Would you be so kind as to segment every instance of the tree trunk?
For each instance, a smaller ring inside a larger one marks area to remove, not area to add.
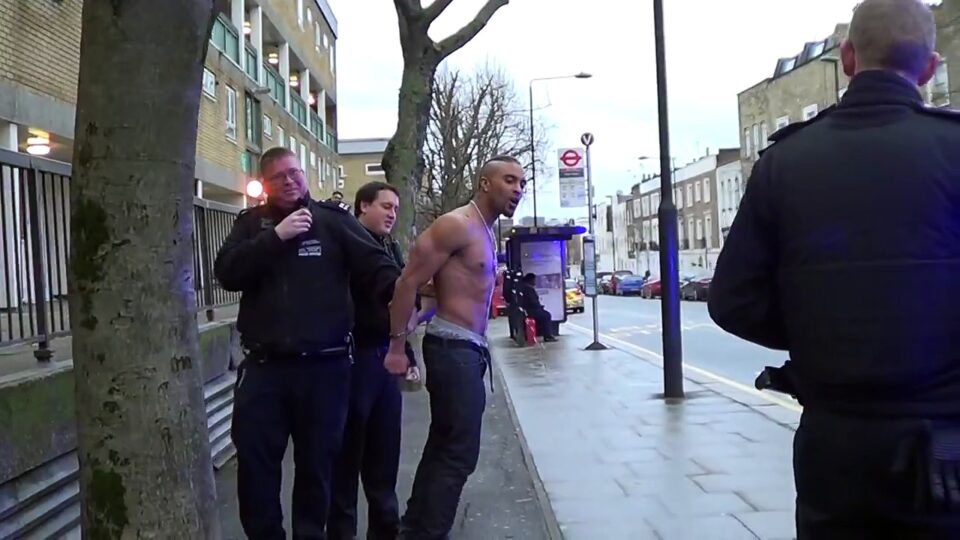
[[[85,538],[219,538],[219,524],[200,371],[192,254],[193,183],[202,67],[214,12],[212,0],[90,0],[84,3],[71,202],[70,314],[73,325],[73,355],[75,368],[83,534]]]
[[[413,226],[416,214],[416,196],[424,171],[424,160],[421,152],[426,138],[431,106],[433,78],[438,65],[438,60],[428,58],[404,68],[399,96],[398,121],[396,133],[387,145],[383,160],[383,167],[389,183],[397,187],[401,194],[401,203],[395,228],[398,233],[397,239],[403,247],[409,246],[415,237],[416,232]]]

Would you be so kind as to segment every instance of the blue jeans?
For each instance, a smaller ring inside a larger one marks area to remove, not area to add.
[[[462,490],[468,478],[475,470],[479,457],[482,417],[486,402],[484,376],[490,364],[490,356],[487,350],[468,341],[441,338],[427,334],[423,341],[423,354],[426,371],[426,386],[430,397],[431,422],[428,438],[416,473],[412,491],[402,523],[402,538],[406,540],[446,539],[454,523]]]

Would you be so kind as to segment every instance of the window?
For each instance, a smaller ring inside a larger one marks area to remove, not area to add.
[[[338,178],[346,178],[347,176],[346,174],[343,166],[338,166]]]
[[[712,216],[709,212],[705,214],[704,221],[705,226],[706,246],[708,248],[712,248]]]
[[[674,193],[675,203],[678,209],[683,208],[683,199],[682,194],[683,190],[679,187],[675,187]]]
[[[301,29],[303,29],[303,21],[304,5],[303,0],[296,0],[297,18],[298,24]]]
[[[203,72],[203,78],[202,87],[204,94],[216,101],[216,77],[213,72],[205,68]]]
[[[743,133],[744,141],[744,149],[743,158],[749,158],[752,154],[752,150],[750,136],[750,132],[749,128],[745,128]]]
[[[283,128],[279,126],[277,126],[277,143],[280,147],[285,145],[285,132]]]
[[[702,240],[704,236],[703,226],[703,222],[701,219],[697,219],[696,222],[696,235],[695,239]]]
[[[272,138],[273,129],[272,124],[272,120],[268,115],[263,115],[262,119],[263,129],[263,134],[268,138]]]
[[[236,90],[229,86],[226,86],[225,132],[228,138],[235,141],[237,137],[237,117],[236,119],[237,94]]]
[[[815,117],[818,112],[818,108],[817,104],[812,104],[807,106],[803,110],[803,120],[806,121],[811,119]]]
[[[776,119],[776,130],[779,130],[785,127],[790,124],[790,120],[789,116],[783,116]]]
[[[644,217],[650,216],[650,197],[643,197],[642,202],[642,211],[641,215]]]
[[[292,134],[289,138],[289,148],[296,156],[298,147],[297,142],[294,136]]]
[[[383,168],[381,163],[369,163],[365,164],[365,173],[370,176],[375,175],[385,175]]]
[[[323,48],[326,49],[329,47],[329,41],[328,36],[324,33],[322,37],[323,44]]]
[[[260,148],[262,142],[262,128],[258,123],[262,117],[259,101],[249,94],[245,94],[245,130],[246,142]]]
[[[710,193],[711,187],[709,178],[703,178],[703,201],[709,203],[711,199],[711,195]]]
[[[752,127],[753,158],[759,158],[760,143],[759,138],[759,126],[755,123]]]
[[[769,137],[767,124],[765,121],[761,123],[761,140],[762,148],[766,148],[769,144]]]
[[[300,143],[300,150],[298,155],[300,159],[300,168],[305,171],[307,171],[307,153],[306,146],[302,143]]]
[[[686,194],[687,206],[692,206],[694,202],[693,190],[693,186],[691,184],[687,184],[686,189]]]
[[[687,223],[687,238],[691,241],[691,245],[695,240],[696,238],[694,234],[694,218],[690,217]],[[693,247],[692,245],[689,247]]]
[[[321,34],[321,29],[318,21],[315,25],[315,48],[318,53],[321,48],[322,39]]]
[[[701,186],[700,182],[695,182],[693,183],[694,191],[694,201],[699,202],[701,202]]]
[[[310,163],[311,167],[316,169],[318,166],[317,157],[315,153],[316,152],[311,151],[310,154]]]
[[[313,20],[312,11],[309,9],[306,10],[307,20],[308,24],[312,24],[313,22]]]
[[[652,196],[651,203],[651,208],[652,214],[656,214],[658,211],[660,203],[660,196],[659,192],[654,192]]]

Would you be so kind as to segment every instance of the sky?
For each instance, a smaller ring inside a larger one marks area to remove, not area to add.
[[[557,177],[557,148],[580,146],[580,134],[589,131],[596,137],[590,152],[595,192],[601,199],[622,189],[626,193],[642,174],[659,172],[659,159],[638,160],[639,156],[659,156],[659,132],[652,0],[510,0],[472,42],[448,58],[449,65],[468,71],[487,62],[501,66],[513,80],[526,108],[529,80],[585,72],[594,75],[588,80],[567,79],[534,83],[534,106],[540,119],[550,127],[547,159],[551,169],[538,177],[538,214],[547,217],[570,218],[586,214],[586,209],[560,209]],[[679,166],[716,149],[739,146],[737,94],[772,74],[778,59],[800,53],[805,42],[827,38],[838,23],[849,23],[856,0],[664,0],[665,40],[671,154]],[[395,129],[398,90],[402,68],[396,13],[392,0],[328,0],[340,24],[337,46],[338,92],[338,134],[339,138],[390,137]],[[455,0],[431,28],[430,36],[439,41],[470,20],[485,0]],[[532,215],[532,196],[528,193],[516,216]]]

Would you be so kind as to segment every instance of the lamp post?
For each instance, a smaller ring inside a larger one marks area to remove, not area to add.
[[[533,82],[564,79],[588,79],[592,77],[592,74],[581,72],[573,75],[568,75],[538,78],[530,80],[528,87],[529,95],[529,120],[530,124],[529,128],[530,140],[529,139],[531,158],[531,183],[533,191],[533,201],[534,227],[538,227],[537,196],[536,169],[535,146],[534,118],[533,115]]]
[[[677,209],[673,199],[673,188],[669,142],[669,128],[667,95],[666,58],[664,44],[663,1],[653,0],[655,36],[657,88],[658,94],[659,139],[661,175],[661,200],[659,211],[661,250],[660,262],[662,290],[661,307],[663,348],[664,398],[684,398],[682,367],[682,342],[681,338],[678,263],[678,236]]]

